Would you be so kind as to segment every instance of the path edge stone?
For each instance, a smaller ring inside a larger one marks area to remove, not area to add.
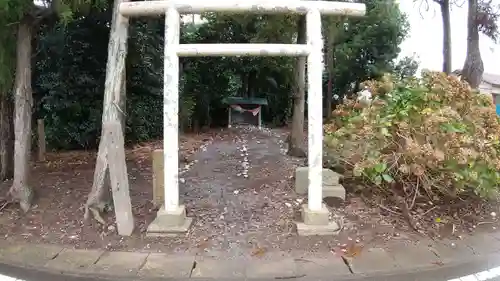
[[[108,272],[104,270],[62,270],[59,268],[55,268],[48,266],[40,266],[39,259],[36,263],[32,263],[28,260],[20,262],[13,257],[24,249],[29,249],[36,252],[38,248],[41,252],[50,248],[52,252],[58,252],[53,257],[47,256],[46,263],[57,258],[60,252],[66,250],[73,250],[73,248],[56,245],[44,244],[13,244],[6,241],[0,241],[0,263],[16,267],[25,268],[55,274],[61,274],[69,276],[83,277],[108,278],[112,277],[128,279],[129,278],[150,278],[155,280],[161,277],[157,275],[139,274],[139,273],[146,263],[149,255],[164,255],[168,258],[174,258],[178,256],[177,254],[168,254],[144,252],[139,251],[135,252],[118,252],[124,255],[136,255],[141,254],[147,256],[141,264],[137,264],[137,269],[132,272]],[[383,270],[372,272],[356,272],[350,275],[340,274],[333,277],[342,278],[348,277],[351,279],[371,277],[375,278],[383,276],[405,274],[405,273],[426,272],[441,268],[434,265],[424,265],[420,264],[412,268],[397,268],[390,270]],[[459,258],[447,263],[444,267],[451,267],[474,262],[491,260],[493,258],[497,260],[500,256],[500,252],[497,251],[492,253],[476,255],[466,258]],[[96,264],[103,255],[110,252],[117,253],[113,251],[95,250],[88,250],[102,253],[100,257],[93,263]],[[194,264],[193,263],[193,270],[196,266],[196,262],[204,257],[192,255]],[[193,276],[189,275],[189,277],[183,277],[175,278],[180,280],[197,279]],[[225,260],[220,260],[220,265],[223,269],[227,264]],[[326,261],[330,260],[335,257],[325,258]],[[9,256],[9,250],[13,250]],[[304,277],[309,278],[306,273]],[[252,279],[245,276],[245,279]],[[324,276],[328,278],[333,276]]]

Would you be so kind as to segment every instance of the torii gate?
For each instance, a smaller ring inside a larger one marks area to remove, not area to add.
[[[186,217],[185,207],[179,203],[178,160],[179,112],[179,56],[307,56],[308,121],[308,205],[303,207],[304,223],[299,224],[306,229],[316,228],[323,232],[329,229],[328,220],[328,212],[322,203],[322,158],[323,154],[322,101],[323,43],[321,31],[321,14],[332,15],[363,16],[366,8],[364,4],[343,2],[284,0],[210,0],[173,0],[169,1],[152,1],[124,2],[118,6],[119,12],[124,20],[129,17],[165,15],[164,80],[164,105],[163,109],[164,123],[163,129],[164,139],[163,149],[164,155],[164,204],[158,212],[157,217],[148,228],[148,233],[169,234],[186,232],[193,219]],[[307,44],[180,44],[180,13],[198,14],[205,12],[227,12],[273,14],[306,14]],[[123,61],[125,56],[118,56]],[[323,218],[316,221],[317,216]]]

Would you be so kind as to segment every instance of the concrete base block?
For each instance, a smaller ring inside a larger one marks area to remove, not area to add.
[[[153,204],[158,207],[162,205],[164,201],[164,160],[163,162],[164,157],[162,149],[153,150],[152,157],[153,182]]]
[[[340,199],[345,200],[345,190],[343,186],[339,182],[340,175],[333,171],[329,169],[323,169],[323,178],[322,182],[323,198],[330,197],[335,197]],[[297,194],[304,195],[308,193],[308,185],[309,181],[308,176],[308,167],[298,167],[295,172],[295,190]]]
[[[325,198],[331,197],[338,198],[345,200],[346,194],[345,188],[342,185],[338,184],[337,185],[327,186],[328,185],[323,185],[322,193],[322,197]]]
[[[340,231],[340,229],[339,225],[335,222],[329,222],[329,224],[325,225],[308,225],[304,223],[300,222],[297,222],[296,224],[298,236],[312,236],[317,235],[321,236],[330,235],[337,235]]]
[[[313,211],[309,209],[307,203],[302,206],[302,222],[298,222],[296,223],[298,235],[300,236],[323,235],[331,235],[338,234],[340,229],[339,225],[335,222],[329,220],[329,211],[324,204],[322,209],[318,211]]]
[[[303,204],[302,207],[301,212],[301,216],[304,223],[308,225],[327,225],[329,222],[329,211],[323,203],[323,205],[322,209],[318,211],[313,211],[309,209],[307,204]]]
[[[174,211],[166,211],[163,207],[158,211],[157,216],[153,222],[148,226],[147,232],[147,236],[154,236],[152,237],[161,236],[176,236],[185,234],[189,229],[194,219],[186,217],[186,211],[184,205],[180,205],[178,209]]]

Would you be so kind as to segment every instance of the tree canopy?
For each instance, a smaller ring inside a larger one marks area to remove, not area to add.
[[[106,54],[111,16],[111,5],[105,0],[68,0],[48,1],[35,5],[30,1],[0,1],[0,24],[7,27],[0,32],[3,44],[0,48],[0,94],[8,94],[12,88],[14,69],[16,24],[27,16],[39,24],[35,36],[33,84],[36,117],[45,119],[49,147],[59,149],[96,147],[99,137]],[[292,58],[231,57],[223,58],[182,58],[181,95],[181,123],[185,130],[224,124],[226,112],[221,100],[228,96],[245,96],[266,97],[270,104],[264,111],[264,122],[278,125],[287,123],[291,113],[291,96],[294,64]],[[408,33],[408,22],[396,4],[381,0],[363,0],[367,5],[367,16],[359,19],[337,19],[336,24],[341,27],[336,37],[334,47],[334,94],[343,95],[352,83],[378,77],[385,72],[392,71],[395,66],[392,62],[399,54],[399,45]],[[142,19],[131,22],[127,71],[127,90],[128,94],[126,138],[130,143],[161,137],[163,26],[162,19],[146,20]],[[298,17],[289,15],[238,15],[206,14],[204,24],[185,23],[182,27],[182,42],[189,43],[293,43],[297,36],[296,23]]]

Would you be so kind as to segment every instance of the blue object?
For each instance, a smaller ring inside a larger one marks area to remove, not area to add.
[[[500,104],[497,104],[496,107],[496,111],[497,115],[499,115],[500,117]]]

